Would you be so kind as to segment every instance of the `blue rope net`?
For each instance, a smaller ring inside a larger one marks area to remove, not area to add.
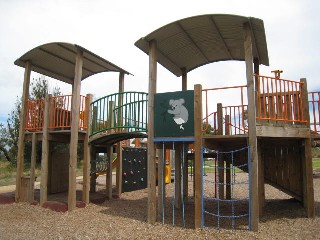
[[[203,203],[203,228],[222,229],[245,229],[249,230],[250,222],[250,208],[249,185],[250,181],[249,176],[249,146],[238,150],[227,152],[221,152],[204,148],[204,153],[215,153],[216,158],[203,158],[203,195],[202,199]]]

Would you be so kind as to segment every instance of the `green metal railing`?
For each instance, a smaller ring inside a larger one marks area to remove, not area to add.
[[[143,92],[120,92],[103,97],[98,99],[91,103],[92,123],[91,132],[91,136],[98,133],[110,130],[115,133],[126,132],[147,132],[148,104],[148,94]]]

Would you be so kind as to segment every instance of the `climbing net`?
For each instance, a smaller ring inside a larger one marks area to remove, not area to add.
[[[250,181],[249,175],[250,169],[249,152],[249,146],[238,150],[227,152],[221,152],[204,148],[204,155],[209,152],[214,153],[216,157],[211,159],[203,158],[203,195],[202,199],[203,203],[203,227],[217,229],[225,228],[234,229],[249,229],[250,223],[250,199],[249,195]]]

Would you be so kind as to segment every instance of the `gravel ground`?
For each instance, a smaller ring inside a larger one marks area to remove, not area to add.
[[[124,193],[120,199],[105,202],[98,205],[92,204],[74,211],[62,213],[53,211],[25,203],[0,205],[0,239],[121,239],[320,239],[320,173],[314,179],[316,215],[315,219],[305,219],[305,213],[300,204],[286,195],[266,184],[266,198],[265,213],[259,224],[259,231],[255,233],[247,230],[228,230],[192,229],[192,197],[186,204],[186,228],[182,228],[182,222],[176,209],[175,226],[172,226],[172,200],[170,196],[173,184],[167,185],[167,196],[165,219],[165,224],[158,222],[154,225],[146,224],[147,214],[147,190],[142,190]],[[98,189],[103,189],[100,183]]]

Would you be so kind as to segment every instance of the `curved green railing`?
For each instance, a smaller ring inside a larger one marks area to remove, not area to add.
[[[148,106],[148,94],[143,92],[120,92],[103,97],[96,100],[91,103],[92,122],[91,129],[91,136],[92,136],[98,133],[109,131],[109,133],[139,132],[147,132]]]

